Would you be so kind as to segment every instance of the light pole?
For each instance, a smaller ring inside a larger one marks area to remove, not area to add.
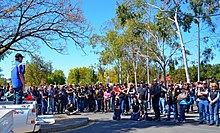
[[[200,21],[198,17],[197,21],[198,29],[198,81],[200,81]]]

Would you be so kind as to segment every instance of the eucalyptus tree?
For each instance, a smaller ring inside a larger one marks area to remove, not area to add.
[[[122,60],[124,53],[124,52],[123,48],[121,44],[123,44],[123,36],[113,27],[112,29],[108,29],[105,33],[104,31],[104,35],[93,35],[90,42],[93,46],[94,48],[99,47],[101,47],[102,50],[97,53],[100,54],[100,58],[99,61],[104,65],[111,64],[109,65],[115,66],[117,67],[118,77],[118,82],[121,83],[122,83]],[[98,47],[97,44],[100,44]],[[114,22],[113,23],[114,25]]]
[[[118,6],[117,15],[121,25],[125,27],[126,27],[126,31],[130,35],[132,39],[132,43],[130,43],[130,50],[133,54],[137,55],[146,59],[150,58],[154,61],[157,62],[162,69],[164,74],[164,78],[165,84],[166,86],[166,67],[169,62],[169,61],[173,55],[179,47],[175,40],[176,40],[175,30],[173,29],[172,24],[171,22],[166,20],[162,18],[160,13],[155,14],[155,15],[154,19],[150,19],[150,14],[148,14],[147,10],[151,10],[151,9],[148,4],[143,0],[131,1],[127,0],[129,1],[125,1],[120,5]]]
[[[152,4],[148,2],[147,4],[152,7],[156,9],[158,9],[156,10],[164,16],[162,17],[169,20],[172,22],[177,34],[179,38],[180,46],[181,44],[182,55],[184,62],[185,71],[187,82],[190,82],[190,77],[189,73],[187,60],[186,56],[186,52],[184,40],[181,29],[182,28],[184,32],[190,32],[192,25],[193,22],[198,23],[199,18],[200,19],[204,22],[213,27],[212,21],[210,16],[218,11],[218,1],[212,0],[172,0],[174,1],[168,0],[164,0],[160,2],[157,2],[160,4],[157,6]]]

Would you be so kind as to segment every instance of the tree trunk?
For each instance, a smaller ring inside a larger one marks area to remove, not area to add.
[[[164,86],[167,87],[166,74],[166,66],[164,65],[162,69],[163,69],[164,82]]]
[[[150,76],[149,63],[148,50],[147,52],[147,83],[150,84]]]
[[[137,90],[137,61],[133,61],[134,72],[135,82],[135,86]]]
[[[130,77],[130,70],[128,68],[127,73],[127,80],[126,78],[127,83],[131,82],[129,81]]]
[[[177,33],[179,36],[181,46],[183,59],[184,59],[184,65],[185,71],[187,82],[188,83],[190,83],[190,77],[189,73],[187,60],[186,56],[185,47],[183,42],[182,33],[181,33],[179,24],[177,20],[177,11],[175,14],[175,22],[177,29]]]

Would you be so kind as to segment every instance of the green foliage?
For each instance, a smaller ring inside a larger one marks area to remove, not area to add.
[[[219,80],[220,80],[220,64],[213,65],[207,64],[202,64],[200,68],[201,73],[200,74],[200,79],[201,81],[205,80],[210,76],[214,77]],[[184,69],[180,68],[175,70],[169,71],[169,74],[172,78],[174,82],[178,82],[179,80],[186,81],[185,76]],[[198,68],[197,66],[193,66],[189,68],[190,75],[191,79],[191,81],[196,82],[198,78],[197,72]]]
[[[0,85],[5,86],[7,83],[7,79],[5,78],[0,78]]]
[[[49,75],[47,82],[50,84],[54,84],[61,85],[65,84],[65,76],[62,70],[55,70],[54,72]]]
[[[25,79],[26,85],[31,86],[31,85],[40,86],[38,85],[43,84],[47,82],[49,76],[52,72],[52,63],[50,62],[45,62],[42,57],[35,56],[34,58],[33,56],[30,62],[26,62],[25,77]]]
[[[206,64],[210,62],[210,61],[214,59],[215,54],[213,52],[211,48],[204,48],[206,49],[202,52],[203,60],[201,62],[202,64]]]
[[[68,75],[68,79],[67,80],[68,84],[73,84],[82,86],[87,84],[90,85],[95,83],[96,81],[96,75],[93,69],[85,67],[79,67],[81,68],[76,68],[70,69],[70,71]]]

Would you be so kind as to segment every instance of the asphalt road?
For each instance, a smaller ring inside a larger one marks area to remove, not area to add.
[[[77,129],[63,131],[62,133],[120,133],[124,132],[129,133],[158,133],[205,133],[209,132],[210,133],[220,133],[220,127],[205,125],[207,124],[199,125],[198,124],[198,114],[193,114],[187,115],[187,119],[186,123],[177,123],[170,121],[168,122],[163,119],[160,122],[156,121],[135,121],[129,120],[129,116],[122,116],[122,120],[118,121],[114,121],[111,119],[112,115],[112,113],[97,113],[95,114],[92,113],[88,114],[83,114],[84,116],[88,116],[91,120],[90,124],[86,125],[88,126],[81,127]]]

